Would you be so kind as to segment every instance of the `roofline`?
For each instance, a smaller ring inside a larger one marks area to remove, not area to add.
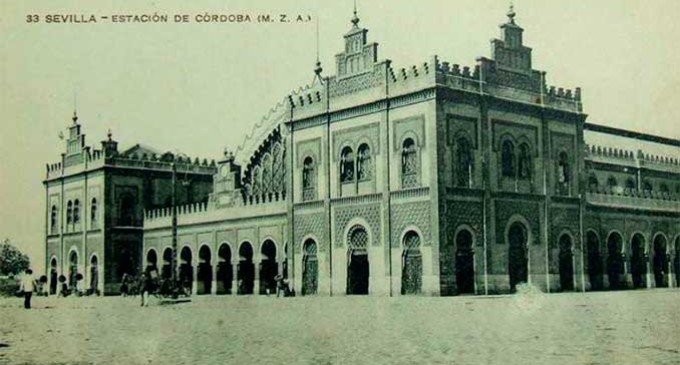
[[[650,134],[628,130],[607,126],[591,123],[584,123],[584,130],[614,135],[642,140],[676,147],[680,147],[680,140],[666,137],[658,136]]]

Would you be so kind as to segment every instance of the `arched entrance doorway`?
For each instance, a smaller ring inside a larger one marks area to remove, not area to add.
[[[168,247],[163,252],[163,265],[161,274],[163,279],[166,280],[170,280],[172,277],[172,267],[171,269],[172,261],[172,249]]]
[[[422,257],[420,249],[421,240],[418,234],[414,231],[409,231],[404,235],[403,242],[402,265],[402,278],[401,295],[412,295],[421,293],[422,289]]]
[[[78,255],[76,251],[71,251],[69,258],[70,267],[69,265],[69,287],[71,291],[76,290],[78,280],[77,276],[78,272]]]
[[[348,234],[348,257],[347,280],[347,295],[367,295],[369,291],[369,278],[370,274],[368,252],[368,235],[364,227],[360,225],[356,225],[351,228]]]
[[[631,273],[634,288],[645,288],[646,286],[647,263],[644,237],[640,233],[636,233],[632,238],[631,243]]]
[[[254,284],[254,275],[255,271],[253,260],[253,250],[252,245],[248,242],[243,242],[239,249],[239,256],[238,271],[237,275],[238,279],[238,286],[237,291],[239,295],[253,294]]]
[[[667,242],[666,237],[662,234],[658,234],[654,240],[654,245],[653,268],[655,284],[656,287],[668,287],[668,281],[666,280],[666,276],[668,268],[668,261]]]
[[[600,244],[598,236],[592,231],[588,231],[586,237],[587,263],[587,271],[590,284],[592,290],[601,290],[603,286],[602,273],[602,258],[600,248]]]
[[[55,295],[57,293],[58,277],[57,262],[56,258],[53,257],[50,263],[50,293],[51,295]]]
[[[96,255],[92,255],[90,262],[90,279],[89,294],[95,294],[99,295],[98,284],[99,277],[98,266],[98,258]]]
[[[117,265],[118,273],[118,280],[122,282],[122,277],[127,274],[128,276],[136,274],[135,264],[136,260],[135,259],[133,263],[133,256],[127,247],[123,247],[120,251],[118,258],[118,267]],[[126,244],[122,244],[125,246]]]
[[[275,293],[276,291],[276,283],[275,278],[278,274],[277,251],[276,244],[271,240],[266,240],[262,245],[261,250],[260,277],[260,286],[259,290],[260,294]]]
[[[147,274],[158,271],[157,264],[158,259],[156,251],[152,249],[147,252],[146,262],[146,266],[145,271]]]
[[[515,290],[517,284],[528,282],[528,241],[527,228],[522,224],[517,222],[512,224],[509,230],[507,239],[509,244],[508,265],[509,278],[511,291]]]
[[[622,238],[620,234],[616,232],[612,232],[609,236],[607,243],[607,271],[610,290],[615,290],[623,288],[623,281],[624,267]]]
[[[562,291],[570,291],[574,290],[574,276],[573,253],[573,246],[571,236],[564,234],[559,238],[559,262],[560,284]]]
[[[184,289],[185,293],[192,293],[193,274],[192,257],[192,253],[190,248],[185,246],[181,249],[180,254],[179,278],[180,286]]]
[[[232,294],[233,269],[232,264],[232,255],[230,246],[226,243],[224,243],[218,248],[218,253],[219,261],[217,271],[217,280],[218,284],[217,291],[220,294]]]
[[[456,236],[456,245],[455,268],[457,290],[459,294],[474,293],[474,262],[473,241],[473,237],[470,231],[466,229],[462,229]]]
[[[312,239],[307,239],[303,246],[303,256],[302,263],[303,261],[302,284],[302,295],[313,295],[318,293],[318,263],[317,252],[318,248],[316,242]]]
[[[212,280],[213,272],[212,274],[211,255],[210,248],[204,244],[199,250],[199,259],[197,277],[197,294],[210,294],[212,289]]]

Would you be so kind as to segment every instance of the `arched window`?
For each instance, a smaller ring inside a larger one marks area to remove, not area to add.
[[[607,181],[607,186],[609,190],[609,193],[613,193],[616,192],[618,185],[617,180],[612,176],[610,176]]]
[[[50,232],[52,233],[56,233],[57,227],[57,207],[54,205],[53,204],[51,208],[50,219]]]
[[[598,179],[597,179],[596,175],[592,174],[590,174],[588,178],[588,188],[590,192],[597,192],[599,185]]]
[[[407,137],[402,144],[402,187],[407,188],[417,186],[418,182],[418,173],[419,165],[416,145],[413,139]]]
[[[350,182],[354,181],[354,172],[355,168],[354,163],[354,154],[352,148],[347,146],[342,149],[341,154],[340,178],[342,183]]]
[[[97,198],[93,198],[91,202],[91,211],[90,209],[91,216],[90,223],[92,228],[96,227],[98,222],[97,202]]]
[[[464,137],[462,137],[457,140],[456,161],[457,161],[456,168],[456,173],[457,177],[456,182],[456,186],[467,187],[472,187],[472,177],[473,163],[472,146],[469,140]]]
[[[263,192],[262,187],[262,173],[260,167],[261,166],[255,166],[252,173],[252,195],[256,195],[255,196],[259,195]]]
[[[524,179],[530,179],[532,175],[532,164],[531,149],[527,143],[522,143],[519,147],[518,173],[519,178]]]
[[[643,184],[643,190],[646,191],[650,191],[650,192],[654,189],[649,181],[644,181]]]
[[[501,152],[502,175],[506,177],[515,177],[515,158],[514,145],[510,140],[506,140],[502,143]]]
[[[134,197],[130,193],[126,193],[121,196],[119,203],[119,225],[124,226],[133,226],[135,223],[135,208],[136,202]]]
[[[370,180],[373,173],[371,153],[370,147],[366,143],[359,145],[358,152],[358,167],[357,172],[359,181],[363,181]]]
[[[634,179],[632,178],[628,178],[625,183],[625,188],[626,188],[628,192],[632,191],[636,189],[636,185]]]
[[[661,183],[659,187],[659,190],[662,194],[665,197],[669,195],[669,190],[670,192],[668,185],[664,183]]]
[[[312,157],[308,156],[303,161],[302,181],[303,189],[303,201],[307,201],[316,199],[316,174]]]
[[[558,188],[557,190],[559,194],[564,195],[569,195],[569,185],[571,181],[571,174],[569,160],[568,155],[565,151],[560,152],[558,158],[557,175]]]
[[[67,225],[70,225],[73,221],[73,205],[72,201],[69,200],[67,204],[66,220]]]
[[[77,198],[74,202],[73,207],[73,223],[76,224],[80,222],[80,203],[78,199]]]
[[[284,174],[283,151],[281,145],[277,143],[272,150],[273,159],[272,174],[273,178],[272,183],[272,189],[277,192],[282,192],[284,185]]]
[[[271,192],[272,182],[272,159],[270,154],[266,154],[262,161],[262,193],[267,193]]]

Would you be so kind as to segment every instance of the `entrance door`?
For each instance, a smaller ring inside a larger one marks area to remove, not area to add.
[[[654,241],[654,249],[653,266],[655,282],[655,287],[668,287],[668,283],[666,279],[668,260],[667,247],[666,238],[662,235],[657,235]]]
[[[369,286],[369,266],[368,255],[365,249],[355,249],[350,251],[349,255],[348,276],[347,294],[354,295],[367,295]]]
[[[608,251],[607,262],[608,269],[607,270],[609,282],[609,287],[613,290],[620,289],[623,287],[622,278],[624,271],[624,266],[622,256],[622,238],[618,233],[614,232],[609,237],[607,247]]]
[[[510,286],[511,290],[514,291],[517,284],[528,282],[528,266],[527,243],[527,232],[525,227],[520,223],[514,223],[510,228],[508,232],[509,252],[508,258]]]
[[[603,286],[602,279],[602,258],[600,252],[600,247],[599,240],[596,234],[591,231],[587,233],[587,253],[588,275],[591,287],[591,290],[601,290]]]
[[[404,248],[402,256],[402,279],[401,294],[406,295],[419,294],[422,290],[422,256],[419,248],[420,244],[420,237],[415,231],[410,231],[405,234],[403,244]]]
[[[574,289],[573,255],[572,244],[570,236],[566,234],[561,236],[559,244],[560,244],[559,261],[560,283],[562,291],[570,291]]]
[[[360,225],[355,225],[349,230],[348,239],[348,257],[347,280],[347,294],[352,295],[367,295],[369,290],[369,265],[368,250],[369,242],[368,234],[364,227]]]
[[[647,265],[645,257],[644,238],[641,234],[638,233],[633,236],[631,243],[631,271],[634,288],[646,288],[646,281]]]
[[[316,242],[309,238],[304,245],[303,270],[302,295],[313,295],[318,293],[318,270],[317,247]]]
[[[255,268],[252,260],[253,256],[253,250],[251,244],[248,242],[244,242],[239,249],[239,259],[237,275],[238,284],[237,293],[241,295],[253,294]]]
[[[474,259],[472,245],[472,234],[467,230],[461,230],[456,237],[456,256],[455,265],[457,290],[459,294],[474,293]]]
[[[51,266],[50,273],[50,294],[54,296],[57,292],[58,275],[57,272],[57,263],[56,259],[53,258],[50,265]]]

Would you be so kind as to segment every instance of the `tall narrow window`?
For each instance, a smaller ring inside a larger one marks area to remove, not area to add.
[[[303,164],[302,178],[303,192],[303,201],[308,201],[316,199],[316,175],[314,166],[314,162],[312,158],[308,156],[304,159]]]
[[[597,177],[593,174],[591,174],[588,179],[588,188],[590,192],[597,192],[599,187],[599,183]]]
[[[51,208],[50,219],[50,232],[52,233],[56,233],[57,229],[57,208],[54,204]]]
[[[654,189],[649,181],[644,181],[643,184],[643,190],[650,192]]]
[[[72,201],[68,201],[67,206],[66,217],[66,221],[67,225],[68,225],[72,224],[73,220],[73,205]]]
[[[363,181],[370,180],[372,176],[372,160],[370,147],[366,144],[361,144],[358,149],[358,162],[357,175],[359,181]]]
[[[255,166],[253,170],[252,177],[252,194],[256,196],[261,194],[263,192],[262,189],[262,174],[261,170],[259,166]]]
[[[280,144],[276,144],[272,150],[273,160],[272,175],[273,173],[272,189],[277,192],[283,192],[284,182],[284,172],[283,153],[282,148]]]
[[[270,154],[266,154],[262,161],[262,193],[266,194],[271,192],[272,180],[272,159]]]
[[[462,137],[457,140],[457,154],[456,158],[457,162],[456,171],[457,178],[456,180],[457,186],[466,187],[472,187],[472,175],[473,163],[472,148],[471,144],[467,138]]]
[[[80,223],[80,203],[78,199],[77,198],[74,202],[73,207],[73,223],[75,224]]]
[[[557,190],[559,194],[564,195],[569,195],[569,187],[571,179],[570,172],[569,159],[567,153],[563,151],[559,154],[557,170],[558,176],[557,175],[558,188]]]
[[[530,179],[532,174],[532,164],[531,149],[527,143],[520,144],[519,150],[518,173],[519,178],[526,179]]]
[[[90,218],[90,222],[91,228],[93,228],[97,227],[98,221],[97,203],[97,199],[93,198],[91,202],[91,206],[90,213],[91,217]]]
[[[634,180],[633,178],[629,178],[626,180],[625,187],[628,192],[630,192],[636,189],[636,185]]]
[[[515,159],[514,146],[512,142],[508,140],[503,142],[501,150],[502,175],[506,177],[515,177]]]
[[[418,186],[418,174],[419,170],[418,153],[416,145],[413,139],[408,138],[403,141],[402,148],[402,188],[408,188]]]
[[[351,147],[348,146],[343,148],[341,153],[340,170],[340,178],[342,183],[354,181],[354,174],[355,170],[354,159],[354,155],[353,151]]]

